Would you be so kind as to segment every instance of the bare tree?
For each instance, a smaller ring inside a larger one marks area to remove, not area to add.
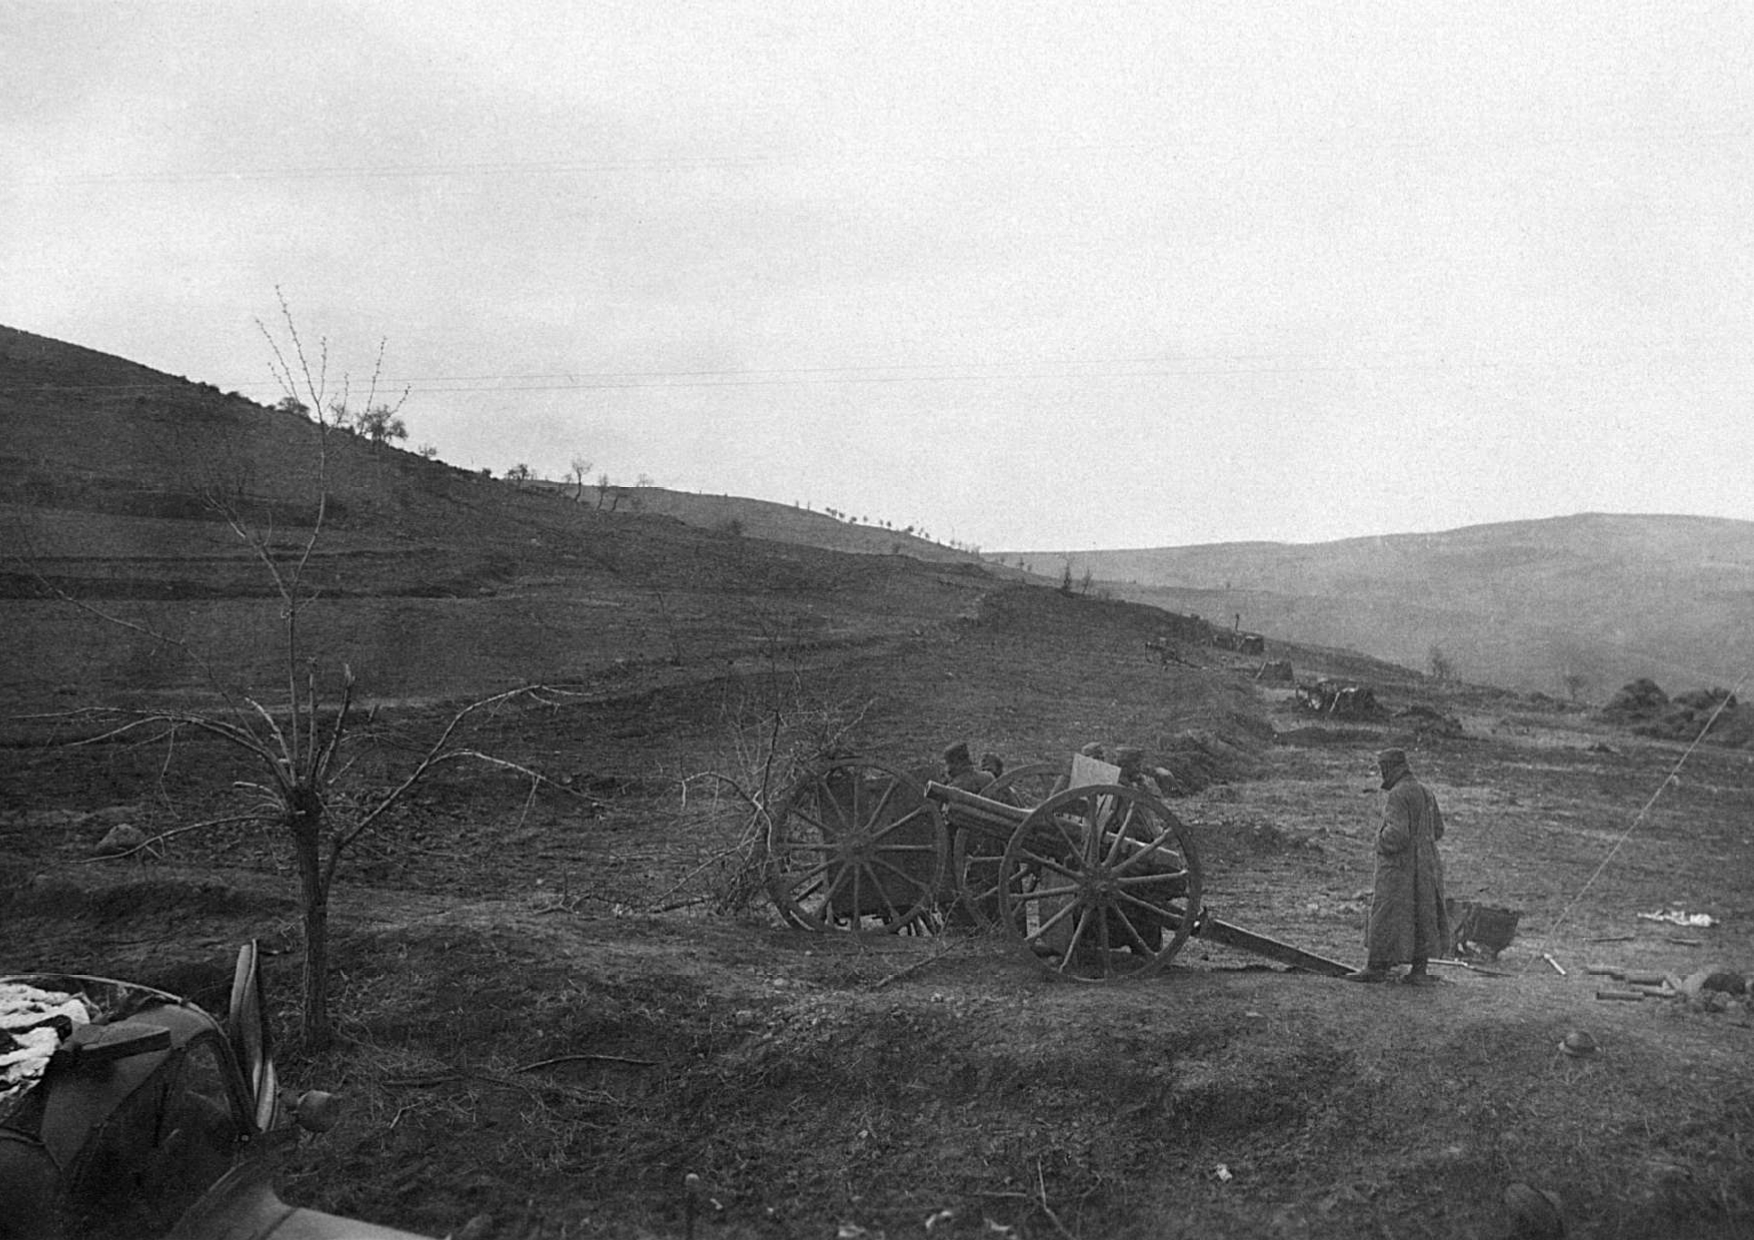
[[[1427,664],[1429,674],[1435,679],[1442,681],[1451,679],[1454,674],[1453,662],[1440,645],[1434,643],[1428,651]]]
[[[533,477],[531,467],[526,463],[517,463],[506,470],[504,477],[520,488]]]
[[[585,479],[593,465],[593,461],[576,455],[571,462],[571,474],[576,484],[575,502],[583,502],[584,495]]]
[[[698,789],[706,793],[715,812],[736,814],[742,823],[733,844],[708,856],[656,902],[662,908],[704,902],[723,912],[743,912],[762,895],[769,860],[766,843],[776,809],[799,778],[826,759],[851,752],[854,738],[876,699],[834,698],[811,693],[802,677],[777,675],[783,645],[777,633],[765,627],[768,659],[774,672],[747,682],[735,680],[722,706],[725,748],[716,769],[684,775],[679,781],[685,810]],[[707,891],[670,904],[670,898],[704,877]]]
[[[247,514],[248,471],[230,485],[202,487],[201,498],[229,527],[272,584],[281,619],[279,656],[285,671],[285,701],[275,708],[229,689],[215,668],[189,643],[50,588],[65,601],[105,621],[178,648],[196,663],[223,708],[216,712],[99,707],[60,717],[103,725],[75,744],[95,744],[144,730],[171,737],[187,729],[225,741],[257,770],[257,778],[234,785],[254,799],[242,818],[275,824],[289,842],[299,877],[304,938],[303,1036],[311,1050],[331,1046],[335,1031],[329,1005],[328,904],[337,869],[345,852],[432,772],[455,761],[471,760],[520,773],[535,785],[547,783],[536,771],[479,750],[462,739],[469,722],[518,698],[549,700],[550,692],[537,685],[522,686],[473,702],[457,711],[403,777],[388,787],[345,796],[338,785],[347,768],[340,755],[354,718],[355,679],[348,663],[340,663],[339,682],[325,702],[320,661],[304,650],[299,620],[320,595],[307,576],[328,512],[328,436],[334,425],[320,418],[315,425],[317,467],[313,517],[308,532],[290,544]],[[345,400],[326,401],[327,342],[323,340],[313,366],[284,297],[279,295],[286,345],[258,321],[273,354],[276,374],[291,397],[313,409],[345,408]]]

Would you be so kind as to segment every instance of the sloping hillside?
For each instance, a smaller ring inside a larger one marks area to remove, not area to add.
[[[233,691],[285,684],[284,639],[271,574],[225,517],[233,511],[284,566],[300,556],[316,519],[320,490],[329,497],[306,577],[323,602],[301,618],[305,654],[348,658],[366,693],[391,700],[476,692],[539,678],[578,681],[649,663],[686,671],[755,651],[766,655],[880,641],[948,621],[970,608],[991,580],[977,563],[926,565],[912,555],[852,556],[660,515],[657,502],[601,510],[548,490],[514,486],[317,426],[304,418],[89,350],[0,328],[0,524],[7,554],[0,566],[0,694],[11,707],[72,706],[120,695],[218,688],[186,651],[199,652]]]
[[[1478,526],[1432,534],[1396,535],[1308,545],[1253,543],[1075,553],[1077,571],[1089,570],[1120,594],[1227,621],[1240,613],[1242,625],[1282,639],[1357,649],[1419,667],[1438,645],[1464,678],[1553,693],[1573,688],[1598,700],[1629,679],[1648,675],[1672,690],[1736,681],[1754,662],[1754,523],[1683,516],[1586,514],[1571,517]],[[1063,562],[1061,553],[1021,553],[1043,572]]]
[[[526,485],[604,510],[640,512],[670,517],[697,528],[743,536],[861,554],[905,555],[926,561],[953,563],[980,563],[980,556],[921,538],[910,532],[838,518],[826,513],[765,500],[736,496],[677,491],[655,486],[607,486],[541,481]]]

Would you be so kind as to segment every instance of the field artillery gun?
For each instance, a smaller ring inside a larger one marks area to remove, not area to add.
[[[784,798],[769,828],[766,886],[784,921],[803,929],[860,933],[937,932],[960,927],[1002,933],[1052,975],[1087,981],[1114,981],[1157,973],[1193,937],[1232,946],[1307,970],[1340,977],[1353,968],[1221,920],[1203,905],[1204,882],[1195,835],[1154,793],[1135,784],[1082,781],[1076,760],[1071,778],[1048,766],[1020,767],[977,793],[863,759],[840,759],[809,773]]]

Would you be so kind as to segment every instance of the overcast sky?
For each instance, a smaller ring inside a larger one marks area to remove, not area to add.
[[[452,463],[563,474],[578,455],[619,479],[829,506],[998,550],[1323,539],[1593,511],[1754,515],[1754,6],[1737,3],[1384,3],[662,3],[0,3],[0,321],[270,401],[278,397],[256,319],[277,315],[275,287],[358,380],[382,339],[411,434]]]

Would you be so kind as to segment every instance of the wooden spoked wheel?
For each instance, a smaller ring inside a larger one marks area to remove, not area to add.
[[[1193,835],[1158,798],[1134,786],[1100,785],[1063,790],[1036,808],[1013,833],[1001,858],[997,896],[1001,924],[1042,968],[1055,976],[1089,982],[1108,982],[1149,974],[1163,967],[1186,943],[1200,911],[1202,876]]]
[[[830,762],[802,778],[783,798],[769,828],[765,882],[770,897],[786,923],[807,930],[893,934],[911,927],[931,929],[945,880],[946,844],[943,816],[917,779],[893,767],[857,758]]]
[[[969,825],[952,833],[952,873],[957,877],[958,897],[976,926],[987,929],[999,924],[998,896],[1000,864],[1010,833]],[[982,796],[1024,809],[1032,809],[1049,798],[1066,780],[1063,764],[1038,763],[1015,767],[998,776],[988,787],[979,791]]]

